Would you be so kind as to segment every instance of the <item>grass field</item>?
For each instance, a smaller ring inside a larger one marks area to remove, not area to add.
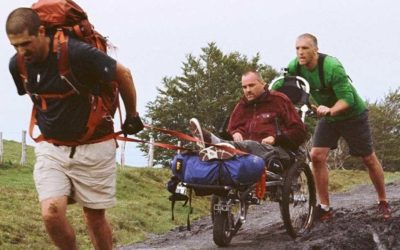
[[[179,225],[186,225],[187,207],[181,207],[178,202],[175,208],[175,221],[171,221],[171,205],[168,199],[169,193],[164,187],[170,176],[170,171],[166,169],[133,168],[118,169],[117,186],[117,205],[106,213],[112,226],[115,245],[122,245],[143,240],[148,232],[157,233],[163,233]],[[28,148],[27,158],[29,166],[19,166],[21,147],[19,143],[7,140],[4,145],[4,161],[0,168],[0,249],[55,249],[48,238],[40,216],[40,209],[32,177],[34,157],[33,148]],[[72,204],[68,211],[68,216],[77,234],[77,239],[80,249],[92,249],[82,217],[81,207]],[[194,219],[204,215],[208,210],[208,199],[196,199],[194,203],[195,207],[191,216]]]
[[[165,188],[165,184],[169,178],[171,172],[167,169],[133,168],[127,168],[118,170],[117,196],[118,202],[115,207],[107,211],[108,218],[112,226],[115,245],[124,245],[145,239],[147,233],[162,234],[179,225],[186,225],[187,207],[183,207],[177,204],[175,210],[175,221],[171,221],[171,205],[167,198],[169,194]],[[5,142],[5,162],[0,167],[0,249],[55,249],[49,240],[42,222],[35,188],[33,183],[32,174],[34,157],[32,148],[28,148],[28,166],[19,166],[20,144],[13,142]],[[356,171],[339,170],[330,172],[331,180],[330,191],[343,191],[357,184],[370,183],[368,175],[365,171]],[[77,234],[77,239],[80,249],[92,249],[81,215],[81,208],[76,205],[70,205],[68,212],[68,216]],[[194,212],[190,217],[194,219],[208,214],[208,198],[193,197]],[[400,181],[400,173],[386,173],[386,182]]]

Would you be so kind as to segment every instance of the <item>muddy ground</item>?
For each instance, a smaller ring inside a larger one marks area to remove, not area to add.
[[[376,249],[380,250],[389,249],[400,249],[400,183],[392,183],[387,185],[387,196],[392,208],[392,219],[386,223],[378,217],[375,192],[371,184],[357,187],[346,193],[331,194],[331,203],[335,211],[333,219],[328,223],[318,223],[304,236],[294,239],[287,235],[280,217],[279,207],[278,203],[267,202],[250,208],[247,221],[233,238],[229,249]],[[120,250],[143,249],[218,249],[212,238],[212,226],[211,219],[207,217],[196,221],[192,221],[192,231],[187,231],[185,225],[164,235],[149,235],[149,239],[144,242],[118,248]]]

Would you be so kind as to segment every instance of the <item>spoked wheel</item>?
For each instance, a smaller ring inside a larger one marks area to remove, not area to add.
[[[235,235],[242,225],[242,221],[240,219],[240,207],[239,203],[235,202],[232,203],[230,211],[216,211],[213,209],[215,204],[219,202],[218,196],[213,196],[211,200],[212,210],[211,215],[213,222],[213,239],[216,245],[221,246],[228,246],[230,243],[233,236]]]
[[[282,194],[282,200],[280,204],[282,216],[286,230],[291,237],[296,237],[309,230],[312,224],[313,213],[316,205],[316,195],[315,186],[312,173],[310,167],[304,163],[296,163],[291,166],[286,174]]]

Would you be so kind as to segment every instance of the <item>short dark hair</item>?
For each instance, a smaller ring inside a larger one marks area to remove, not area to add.
[[[310,38],[312,41],[315,47],[318,48],[318,42],[317,38],[313,35],[309,33],[305,33],[303,34],[299,36],[298,35],[298,39],[303,38]]]
[[[8,17],[6,23],[6,31],[7,35],[12,34],[14,35],[23,33],[26,30],[28,30],[29,35],[37,35],[39,30],[40,24],[40,19],[38,15],[35,11],[30,8],[26,8],[24,7],[22,8],[18,8],[11,12]]]
[[[242,75],[243,76],[245,76],[249,74],[249,73],[253,73],[256,74],[256,75],[260,82],[265,83],[265,82],[263,78],[259,72],[255,69],[247,69],[247,71],[246,69]]]

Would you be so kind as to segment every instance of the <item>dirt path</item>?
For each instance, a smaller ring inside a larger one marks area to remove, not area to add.
[[[392,220],[385,222],[377,218],[376,199],[376,195],[372,185],[365,185],[357,187],[346,193],[339,193],[331,195],[331,202],[335,212],[332,222],[316,224],[311,231],[304,236],[294,240],[287,235],[280,217],[279,207],[278,203],[266,202],[262,205],[250,207],[247,221],[233,238],[229,249],[357,249],[400,249],[400,183],[387,185],[387,195],[392,208]],[[218,249],[212,238],[212,226],[211,219],[207,218],[192,222],[192,231],[186,231],[186,227],[178,228],[164,235],[153,235],[145,242],[119,248],[120,250],[141,249]]]

